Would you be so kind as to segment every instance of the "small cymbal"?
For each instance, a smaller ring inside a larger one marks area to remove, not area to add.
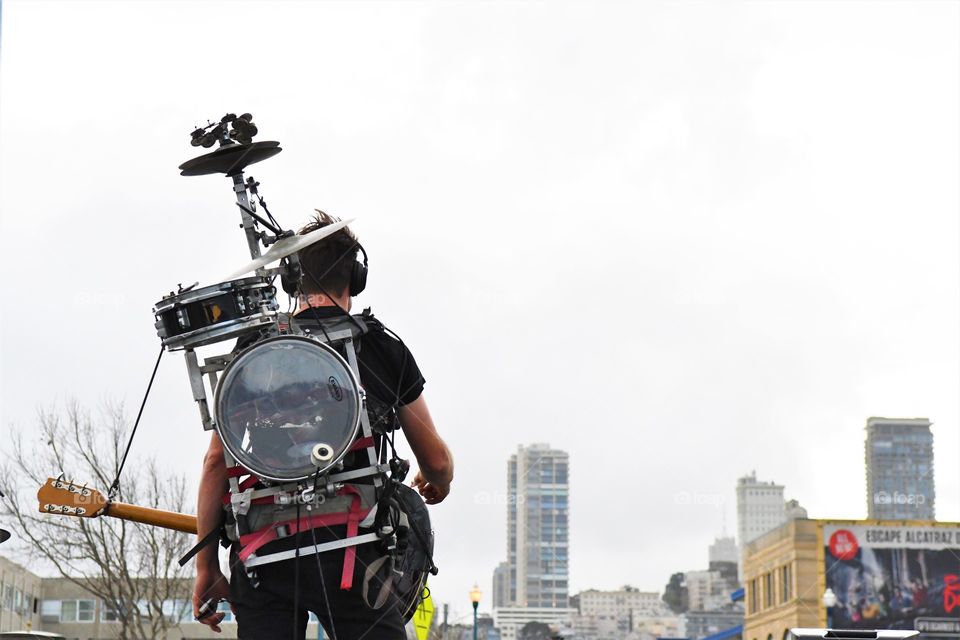
[[[205,175],[217,173],[222,173],[229,176],[241,172],[246,166],[269,158],[277,154],[282,150],[277,141],[261,141],[248,144],[235,144],[223,146],[213,151],[187,161],[180,165],[181,175],[188,176]]]
[[[322,239],[332,235],[348,225],[354,219],[349,219],[325,226],[303,235],[295,235],[280,239],[270,247],[268,251],[229,276],[226,280],[233,280],[259,268],[293,254]]]

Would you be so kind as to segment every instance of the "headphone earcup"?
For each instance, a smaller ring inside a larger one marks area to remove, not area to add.
[[[361,293],[366,288],[368,270],[367,266],[358,260],[356,260],[352,266],[349,291],[351,297],[355,296]]]

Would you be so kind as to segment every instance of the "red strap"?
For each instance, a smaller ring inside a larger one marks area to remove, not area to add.
[[[353,537],[358,535],[358,528],[360,520],[370,511],[368,510],[363,514],[360,508],[361,497],[359,491],[351,485],[345,485],[341,493],[353,493],[353,498],[350,509],[348,513],[347,528],[347,537]],[[345,549],[344,560],[341,579],[341,590],[349,591],[352,587],[354,570],[356,555],[356,544]]]
[[[374,446],[374,439],[372,435],[368,437],[361,438],[355,441],[348,451],[348,452],[352,452],[358,450]]]
[[[358,536],[359,522],[369,514],[370,509],[361,509],[361,493],[351,485],[346,485],[339,493],[340,495],[353,494],[349,511],[315,515],[305,518],[295,519],[269,525],[256,532],[240,537],[241,550],[238,555],[243,563],[254,553],[268,543],[278,539],[277,528],[287,527],[290,535],[316,528],[347,524],[347,538]],[[352,589],[356,552],[356,544],[345,548],[344,563],[341,579],[341,589],[348,590]]]
[[[288,527],[290,535],[309,530],[315,528],[346,524],[350,514],[345,512],[314,515],[307,518],[300,518],[299,527],[296,519],[270,525],[256,532],[241,536],[240,541],[242,548],[239,554],[240,560],[245,562],[247,558],[267,543],[277,540],[279,536],[276,529],[284,526]]]

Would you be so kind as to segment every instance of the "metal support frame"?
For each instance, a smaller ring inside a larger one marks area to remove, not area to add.
[[[317,554],[324,552],[377,541],[381,538],[375,533],[360,535],[350,538],[313,545],[306,546],[296,549],[274,553],[263,556],[251,555],[244,564],[249,569],[257,566],[294,558],[298,555]]]
[[[242,226],[245,232],[250,253],[252,260],[261,256],[260,243],[260,234],[255,230],[256,220],[247,212],[253,209],[247,193],[247,186],[244,180],[243,171],[231,176],[233,183],[233,189],[236,195],[236,199],[241,208]],[[257,270],[258,275],[262,275],[261,268]]]
[[[209,397],[215,397],[220,374],[234,358],[233,352],[205,358],[201,367],[194,349],[186,349],[184,355],[193,397],[198,406],[204,431],[217,429],[216,411],[209,406]],[[300,499],[304,491],[312,488],[315,484],[313,480],[284,483],[241,492],[239,477],[231,477],[228,482],[232,505],[235,501],[233,497],[243,495],[243,499],[236,501],[249,504],[250,500],[272,496],[276,505],[289,505]],[[347,482],[370,478],[377,489],[383,487],[383,480],[389,471],[389,465],[378,463],[375,445],[366,446],[368,464],[364,467],[347,471],[334,471],[321,477],[320,483],[334,491]],[[308,334],[311,338],[324,342],[342,342],[345,348],[348,363],[359,382],[359,369],[353,334],[349,329],[331,332],[324,336]],[[376,532],[351,537],[338,541],[316,545],[308,545],[298,549],[301,555],[312,554],[380,540]],[[248,569],[261,565],[293,558],[298,550],[291,550],[260,556],[252,554],[245,564]],[[371,438],[373,433],[366,408],[365,394],[361,391],[362,405],[360,415],[360,438]],[[238,538],[251,532],[246,514],[235,513],[233,537]],[[237,462],[224,447],[225,464],[229,467],[237,466]],[[212,395],[207,394],[207,383]],[[278,325],[276,333],[280,333]]]

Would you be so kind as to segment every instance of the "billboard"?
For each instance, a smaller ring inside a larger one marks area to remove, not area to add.
[[[926,525],[843,523],[823,523],[825,586],[833,591],[838,601],[830,613],[832,628],[917,629],[932,637],[960,637],[960,525],[938,526]]]

